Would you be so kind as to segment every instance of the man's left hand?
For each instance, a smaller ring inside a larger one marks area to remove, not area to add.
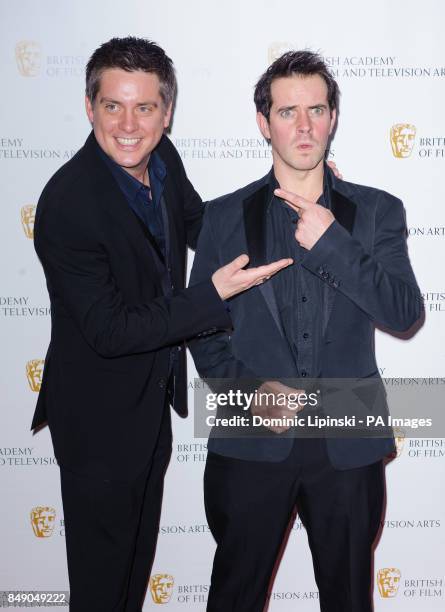
[[[343,176],[340,171],[337,167],[335,163],[331,160],[326,162],[328,163],[327,164],[333,172],[336,178],[343,179]]]
[[[331,211],[316,203],[307,200],[291,192],[281,189],[276,189],[274,193],[278,197],[283,199],[299,216],[299,222],[295,233],[295,237],[299,244],[306,249],[310,250],[325,232],[335,219]]]

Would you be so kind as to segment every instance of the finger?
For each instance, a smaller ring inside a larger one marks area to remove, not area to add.
[[[297,207],[302,210],[306,210],[315,204],[307,200],[298,195],[283,189],[275,189],[274,194],[283,199],[293,208]]]
[[[343,179],[343,176],[337,167],[334,161],[328,161],[327,164],[332,170],[333,171],[335,176],[340,179]]]
[[[255,277],[262,278],[264,279],[271,276],[282,269],[292,264],[293,260],[290,258],[287,258],[265,265],[254,268],[248,270],[253,273]]]
[[[242,254],[234,259],[233,261],[226,265],[230,273],[234,273],[240,270],[245,267],[248,263],[249,259],[248,255],[244,254]]]

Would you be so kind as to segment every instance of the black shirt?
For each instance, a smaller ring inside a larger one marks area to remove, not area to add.
[[[300,265],[307,251],[294,239],[299,217],[283,200],[275,196],[273,192],[279,186],[272,170],[270,177],[269,197],[266,218],[266,253],[268,262],[287,257],[293,258],[294,264],[275,275],[271,279],[274,289],[283,328],[294,358],[298,376],[316,378],[320,372],[320,353],[322,337],[323,281]],[[329,181],[325,172],[323,192],[317,203],[330,208],[330,190]]]

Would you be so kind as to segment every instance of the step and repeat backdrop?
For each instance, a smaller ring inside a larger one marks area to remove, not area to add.
[[[403,199],[407,215],[409,252],[425,301],[425,324],[408,340],[377,332],[376,341],[380,373],[387,378],[429,377],[433,384],[445,381],[445,280],[443,269],[445,250],[445,110],[445,43],[443,37],[444,5],[439,1],[376,0],[366,3],[321,0],[308,4],[289,0],[232,0],[94,1],[23,0],[18,3],[2,3],[0,49],[2,73],[0,128],[1,275],[0,296],[1,360],[0,472],[2,499],[0,529],[0,590],[67,591],[63,509],[59,489],[59,473],[47,428],[33,436],[29,428],[39,388],[50,329],[50,306],[42,270],[33,248],[33,224],[36,204],[46,180],[81,147],[90,130],[84,111],[84,66],[93,49],[113,36],[145,36],[161,44],[176,64],[179,90],[171,137],[181,155],[192,182],[206,200],[241,186],[265,174],[271,165],[271,150],[257,130],[252,95],[256,79],[273,59],[288,49],[310,48],[322,53],[338,80],[342,92],[340,122],[330,153],[347,180],[382,188]],[[442,485],[445,475],[445,440],[432,430],[430,438],[413,438],[404,430],[397,431],[398,456],[386,468],[387,502],[381,537],[374,555],[375,611],[427,612],[445,609],[445,498]],[[206,455],[206,440],[193,437],[193,420],[173,417],[174,447],[167,477],[157,553],[143,610],[205,611],[214,545],[203,511],[202,478]],[[318,611],[318,596],[305,531],[297,515],[272,589],[269,611]],[[189,399],[192,412],[195,369],[189,358]]]

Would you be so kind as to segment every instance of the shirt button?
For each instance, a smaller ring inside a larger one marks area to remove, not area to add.
[[[303,377],[306,377],[307,375],[307,373],[304,369],[301,373],[302,378]]]
[[[306,339],[309,337],[309,333],[305,332],[304,334],[303,332],[303,338]]]
[[[305,296],[302,297],[302,302],[306,302],[307,301],[307,297]]]

